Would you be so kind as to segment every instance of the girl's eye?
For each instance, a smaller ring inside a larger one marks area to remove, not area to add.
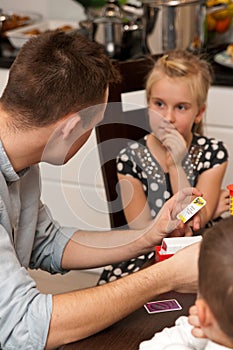
[[[177,108],[180,110],[186,110],[186,109],[185,105],[181,104],[182,105],[178,105]]]
[[[164,105],[163,102],[159,101],[155,101],[154,104],[159,107],[162,107]]]

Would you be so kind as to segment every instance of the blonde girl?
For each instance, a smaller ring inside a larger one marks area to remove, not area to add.
[[[210,67],[207,61],[198,56],[183,50],[176,50],[163,56],[156,61],[148,76],[146,83],[146,92],[148,107],[149,120],[151,132],[137,142],[130,142],[128,146],[121,151],[117,159],[117,167],[124,213],[129,227],[135,229],[146,227],[152,219],[156,216],[166,200],[182,188],[189,186],[196,186],[202,193],[208,204],[201,211],[201,224],[203,228],[214,217],[220,213],[218,205],[222,181],[226,170],[228,159],[228,154],[223,142],[203,135],[203,118],[206,108],[206,102],[209,88],[212,82],[212,76]],[[109,269],[108,274],[101,277],[102,282],[112,280],[139,269],[151,255],[149,254],[129,262],[125,262]],[[229,206],[229,200],[227,192],[222,192],[221,211],[227,210]]]

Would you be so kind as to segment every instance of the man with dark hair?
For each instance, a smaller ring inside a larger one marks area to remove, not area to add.
[[[199,248],[195,246],[191,255],[188,249],[166,262],[150,267],[131,276],[106,285],[58,295],[47,295],[40,293],[26,268],[47,270],[51,273],[64,273],[71,269],[82,269],[102,266],[134,257],[153,250],[155,245],[173,230],[179,228],[181,236],[186,233],[186,227],[176,219],[176,215],[190,199],[191,195],[200,195],[198,190],[190,188],[184,190],[167,202],[154,222],[145,230],[135,231],[88,232],[74,228],[62,227],[52,219],[47,207],[40,201],[39,170],[38,163],[44,161],[53,164],[64,164],[79,150],[86,141],[95,125],[102,119],[108,98],[108,90],[109,84],[119,79],[119,74],[103,51],[101,46],[75,34],[67,34],[59,32],[48,32],[31,39],[21,49],[10,71],[9,80],[0,100],[0,293],[0,344],[2,349],[52,349],[88,336],[114,323],[139,307],[155,295],[173,289],[189,290],[195,287],[197,278],[196,262]],[[199,220],[197,216],[194,220],[194,226],[199,227]],[[191,271],[185,268],[192,258]],[[133,296],[129,301],[129,294]]]

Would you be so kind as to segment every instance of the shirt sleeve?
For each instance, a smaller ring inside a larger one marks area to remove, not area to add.
[[[140,168],[137,164],[133,156],[129,147],[122,149],[116,159],[117,171],[119,173],[125,175],[131,176],[135,178],[139,179],[139,173],[141,173],[141,169]]]
[[[61,267],[61,261],[63,252],[66,245],[76,228],[63,228],[54,221],[47,207],[40,202],[40,192],[38,188],[38,169],[34,166],[28,175],[20,179],[20,183],[14,184],[16,190],[21,190],[20,196],[15,197],[16,203],[20,204],[19,209],[19,221],[13,237],[11,231],[11,224],[9,214],[11,209],[7,200],[7,194],[4,193],[4,184],[0,201],[0,310],[0,348],[4,350],[14,349],[21,350],[43,350],[46,344],[52,311],[52,294],[42,294],[36,287],[36,283],[27,271],[27,267],[36,268],[40,268],[52,272],[65,272]]]
[[[0,229],[0,311],[0,348],[5,349],[30,350],[33,349],[41,350],[45,348],[52,310],[52,296],[41,294],[37,288],[34,281],[24,267],[22,267],[16,256],[13,244],[8,234],[1,224]]]
[[[36,269],[40,268],[49,272],[53,274],[56,273],[65,273],[68,271],[61,268],[61,263],[63,252],[68,242],[73,235],[77,230],[77,228],[66,227],[62,227],[53,219],[47,206],[41,203],[40,205],[35,238],[33,249],[30,261],[30,269]]]
[[[199,172],[201,173],[208,169],[213,168],[220,165],[228,160],[229,156],[229,154],[226,145],[221,141],[220,141],[213,138],[208,141],[208,147],[205,145],[203,154],[201,160],[198,167],[199,167]]]
[[[213,152],[213,162],[212,160],[213,167],[216,165],[221,164],[228,160],[229,156],[228,151],[226,145],[221,141],[217,141],[219,140],[212,139],[211,148],[212,146]]]
[[[152,349],[161,350],[165,350],[170,345],[179,347],[180,350],[184,349],[197,350],[203,350],[206,344],[207,340],[205,339],[198,339],[191,335],[191,325],[188,324],[188,320],[186,316],[181,316],[176,322],[174,327],[169,328],[165,328],[160,332],[156,333],[152,339],[145,341],[140,344],[139,350],[154,350]]]

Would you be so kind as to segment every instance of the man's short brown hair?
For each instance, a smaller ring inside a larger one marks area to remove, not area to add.
[[[69,34],[62,32],[51,31],[46,33],[41,34],[31,39],[23,46],[10,70],[9,79],[5,90],[0,100],[2,106],[12,118],[10,122],[19,127],[40,127],[51,124],[66,115],[78,112],[83,109],[103,102],[107,87],[110,83],[119,81],[119,73],[105,53],[102,46],[85,38],[77,33]]]

